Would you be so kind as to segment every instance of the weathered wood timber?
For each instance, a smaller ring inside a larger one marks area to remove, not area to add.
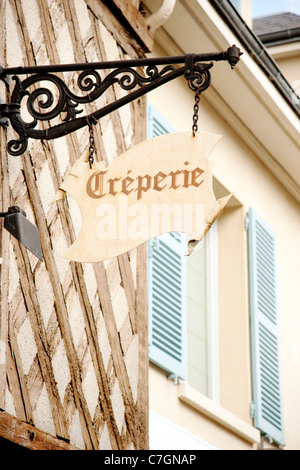
[[[9,276],[9,261],[10,255],[9,234],[0,226],[0,256],[1,260],[0,267],[0,279],[1,283],[0,304],[0,408],[4,408],[5,400],[6,365],[6,353],[8,330],[8,316]],[[6,211],[10,204],[10,194],[8,174],[8,163],[6,149],[7,138],[4,128],[0,125],[0,157],[1,161],[0,166],[0,211]],[[6,64],[6,26],[5,22],[6,14],[6,0],[0,0],[0,62],[4,67]],[[5,97],[5,85],[1,84],[0,89],[2,96]],[[6,263],[1,262],[5,256]]]
[[[153,34],[150,32],[144,19],[140,13],[137,7],[133,4],[131,0],[106,0],[108,5],[113,4],[116,6],[119,11],[118,15],[123,15],[126,20],[129,24],[137,36],[139,40],[144,46],[149,53],[153,47]]]
[[[8,440],[32,450],[78,450],[76,447],[64,441],[44,432],[33,426],[9,415],[1,410],[0,413],[0,437]]]
[[[0,229],[0,257],[4,260],[0,266],[0,410],[0,436],[30,449],[115,449],[143,449],[148,447],[148,383],[146,256],[145,246],[104,263],[84,264],[65,261],[61,255],[75,240],[80,226],[80,215],[75,204],[69,199],[50,205],[51,200],[74,163],[89,146],[88,128],[54,141],[32,142],[24,155],[15,159],[6,157],[6,132],[0,125],[1,178],[0,193],[1,210],[5,210],[11,205],[19,205],[25,210],[29,219],[38,227],[45,262],[41,262],[9,236],[8,232]],[[3,66],[74,62],[101,61],[112,59],[135,58],[144,56],[144,49],[102,0],[47,0],[0,0],[0,62]],[[146,102],[143,98],[112,114],[94,126],[95,158],[108,163],[135,144],[146,138],[145,124]],[[107,103],[115,100],[120,91],[112,86],[104,98]],[[77,81],[76,73],[64,76],[70,86]],[[91,103],[84,108],[84,112],[92,112],[97,104]],[[13,139],[10,127],[7,132]]]
[[[108,7],[103,0],[85,0],[86,3],[91,12],[94,14],[97,19],[101,19],[105,27],[112,35],[116,41],[128,55],[132,58],[144,57],[144,50],[130,34],[119,22],[117,18],[112,15]]]

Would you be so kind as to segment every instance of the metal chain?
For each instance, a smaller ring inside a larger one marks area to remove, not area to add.
[[[89,129],[89,164],[91,169],[94,162],[94,150],[95,152],[94,143],[94,138],[93,127],[91,123],[90,122],[88,123]]]
[[[201,93],[201,91],[199,87],[195,95],[195,103],[193,109],[194,109],[193,120],[193,124],[192,129],[193,135],[195,138],[196,133],[198,130],[198,117],[199,105]]]

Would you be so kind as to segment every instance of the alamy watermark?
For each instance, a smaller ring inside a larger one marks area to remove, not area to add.
[[[100,240],[125,240],[129,239],[134,240],[148,240],[162,233],[173,232],[182,232],[188,234],[202,234],[205,227],[204,221],[205,217],[203,204],[195,204],[191,203],[183,204],[176,203],[170,204],[160,203],[162,204],[155,203],[148,205],[137,203],[128,205],[126,196],[120,196],[117,204],[103,203],[99,205],[96,211],[97,222],[96,229],[97,238]]]

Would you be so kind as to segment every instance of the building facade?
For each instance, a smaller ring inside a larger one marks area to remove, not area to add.
[[[234,10],[229,2],[177,2],[172,16],[156,34],[157,54],[171,55],[181,50],[185,52],[193,50],[195,43],[208,50],[223,50],[229,42],[236,43],[245,52],[234,73],[217,63],[212,70],[212,86],[202,94],[199,115],[199,128],[203,131],[220,133],[224,138],[213,151],[215,192],[219,195],[233,193],[231,201],[205,239],[203,248],[186,261],[186,286],[182,287],[186,300],[186,371],[184,379],[172,380],[173,373],[163,373],[168,366],[155,360],[150,363],[150,441],[157,446],[168,430],[171,437],[167,444],[174,449],[189,445],[193,449],[225,449],[297,448],[297,419],[290,414],[288,402],[296,407],[298,383],[298,326],[292,334],[285,320],[288,311],[293,317],[292,324],[297,325],[297,299],[285,292],[286,280],[292,290],[292,283],[286,271],[292,269],[296,280],[298,261],[288,259],[286,229],[281,220],[289,213],[293,197],[294,223],[298,218],[298,197],[286,179],[288,159],[293,155],[295,165],[294,178],[299,154],[299,97],[294,93],[299,57],[299,41],[295,38],[284,47],[294,50],[292,55],[286,54],[287,63],[276,62],[254,33],[251,16],[251,2],[237,2]],[[169,123],[169,132],[190,129],[193,101],[183,84],[177,83],[169,86],[169,91],[158,90],[149,95],[148,100],[162,119]],[[285,118],[289,117],[292,127],[287,130]],[[282,131],[290,142],[285,147]],[[285,305],[292,299],[293,307]]]
[[[295,36],[292,43],[265,46],[255,33],[250,12],[251,2],[224,2],[217,0],[138,1],[66,0],[1,0],[0,5],[1,67],[95,62],[223,51],[235,43],[244,52],[233,71],[227,62],[216,62],[211,69],[212,84],[200,96],[197,131],[223,136],[212,152],[214,192],[217,198],[232,194],[226,208],[191,255],[186,256],[186,235],[174,233],[155,238],[129,252],[103,262],[81,263],[67,261],[62,255],[79,234],[82,216],[72,196],[53,203],[54,197],[75,162],[83,156],[91,143],[88,126],[58,139],[29,140],[27,151],[15,158],[7,153],[7,143],[16,137],[12,127],[0,126],[1,164],[1,210],[20,205],[39,230],[44,261],[40,261],[1,228],[0,405],[0,438],[32,448],[140,450],[145,449],[222,450],[299,449],[300,330],[299,307],[300,254],[297,248],[300,229],[300,167],[300,102],[297,90],[300,39]],[[137,143],[164,134],[192,131],[195,95],[183,76],[163,85],[102,118],[93,126],[95,159],[109,164]],[[128,93],[115,84],[99,99],[102,107]],[[60,72],[69,87],[76,90],[77,73]],[[10,95],[6,82],[0,81],[1,99],[9,104]],[[87,113],[93,112],[99,104],[92,102],[84,106]],[[9,79],[10,92],[15,80]]]
[[[147,338],[145,254],[143,246],[134,252],[100,264],[70,263],[63,258],[64,251],[75,239],[81,224],[81,212],[73,199],[52,203],[57,190],[75,162],[89,146],[89,132],[87,126],[78,134],[73,133],[64,138],[42,142],[32,140],[26,153],[16,159],[7,154],[6,143],[14,136],[11,126],[7,129],[1,128],[2,183],[1,192],[3,210],[19,204],[39,230],[44,258],[43,263],[12,240],[5,229],[1,234],[1,404],[3,424],[13,418],[18,419],[20,439],[15,432],[5,436],[23,445],[40,446],[71,446],[81,449],[135,449],[147,447],[147,386],[148,366],[144,354]],[[143,49],[116,17],[110,7],[101,2],[43,2],[5,2],[1,2],[1,65],[5,67],[21,65],[76,63],[137,58],[144,55]],[[146,127],[144,123],[145,105],[144,100],[137,100],[128,107],[104,119],[94,138],[95,158],[109,162],[132,145],[144,139]],[[104,100],[113,101],[121,89],[110,89]],[[67,74],[67,84],[77,91],[75,75]],[[26,438],[31,432],[37,436],[30,441]],[[17,429],[13,419],[10,429]]]

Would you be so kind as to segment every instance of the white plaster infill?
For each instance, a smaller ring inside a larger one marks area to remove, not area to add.
[[[180,384],[178,387],[178,398],[183,402],[188,404],[201,413],[245,440],[251,443],[260,443],[260,432],[255,428],[244,421],[243,420],[214,402],[191,387],[185,384]]]

